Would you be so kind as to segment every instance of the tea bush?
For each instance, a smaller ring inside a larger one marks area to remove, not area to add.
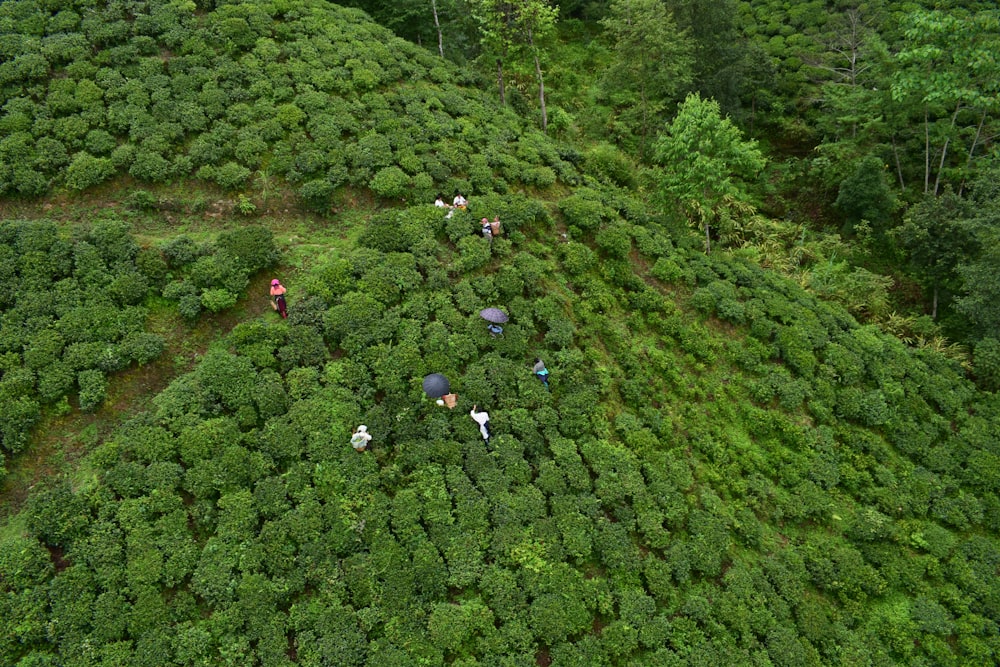
[[[394,166],[390,166],[379,170],[374,176],[371,183],[371,189],[378,195],[382,197],[395,199],[405,197],[409,190],[411,185],[411,180],[402,169]],[[432,186],[431,182],[428,186]]]
[[[76,154],[66,170],[66,187],[77,190],[83,190],[106,180],[114,174],[116,168],[110,159],[95,157],[85,152],[81,152]]]

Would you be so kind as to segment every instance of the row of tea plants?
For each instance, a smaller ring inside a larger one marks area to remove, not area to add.
[[[628,195],[609,189],[564,200],[556,211],[519,195],[492,199],[507,233],[491,243],[475,235],[473,218],[420,205],[375,216],[351,252],[332,256],[303,277],[287,321],[246,321],[99,447],[92,458],[101,479],[74,489],[60,484],[31,498],[23,515],[25,534],[6,538],[0,553],[0,659],[6,664],[524,665],[885,664],[992,664],[1000,653],[997,520],[999,399],[975,389],[951,362],[929,350],[912,350],[756,266],[726,255],[707,257],[667,234]],[[428,371],[446,374],[460,398],[453,412],[425,399],[419,381]],[[511,316],[502,339],[488,336],[478,310],[503,306]],[[465,412],[475,403],[491,412],[493,436],[487,445]],[[360,422],[375,436],[368,453],[354,453],[347,439]],[[542,356],[553,373],[551,394],[529,372],[533,357]]]

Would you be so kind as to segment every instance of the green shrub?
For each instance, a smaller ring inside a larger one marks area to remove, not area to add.
[[[545,644],[552,645],[582,631],[591,624],[591,616],[582,600],[573,589],[556,592],[546,592],[534,598],[530,606],[530,622],[536,636]]]
[[[85,240],[92,244],[98,251],[102,259],[111,267],[127,265],[133,262],[139,248],[131,233],[130,225],[125,221],[113,218],[107,218],[96,221],[85,235]]]
[[[104,130],[99,129],[89,130],[86,136],[84,144],[87,153],[98,156],[109,154],[116,148],[117,142],[113,136]],[[109,164],[114,168],[114,163],[109,160]]]
[[[372,217],[358,241],[367,247],[386,252],[405,252],[411,250],[425,237],[433,234],[442,227],[442,217],[439,209],[427,210],[434,207],[412,207],[403,211],[387,211]]]
[[[632,248],[632,241],[628,228],[624,223],[616,222],[605,227],[598,232],[596,236],[597,245],[611,257],[622,259],[627,258]]]
[[[988,391],[1000,391],[1000,343],[997,339],[988,337],[978,342],[974,349],[974,370],[977,382],[980,386]]]
[[[158,290],[162,287],[164,281],[168,270],[167,264],[161,252],[154,248],[141,248],[137,254],[135,260],[135,266],[139,273],[145,277],[151,286]]]
[[[490,248],[490,244],[486,239],[472,236],[466,236],[458,241],[459,258],[454,265],[455,270],[462,274],[470,272],[480,268],[489,262],[491,255]]]
[[[330,198],[335,188],[333,183],[327,179],[315,179],[304,184],[298,189],[297,193],[305,206],[310,210],[323,213],[328,211],[330,206]]]
[[[0,579],[10,591],[25,591],[48,580],[54,572],[54,567],[48,551],[36,540],[19,536],[13,536],[4,539],[0,549]]]
[[[51,488],[29,496],[24,509],[27,530],[45,544],[65,547],[84,534],[90,522],[90,517],[85,502],[70,490],[68,483],[60,483]]]
[[[456,605],[448,603],[435,603],[428,619],[428,630],[432,642],[441,649],[454,652],[472,648],[471,641],[474,635],[484,632],[493,625],[493,615],[489,608],[477,600],[472,600]]]
[[[571,241],[560,246],[559,248],[565,270],[572,276],[579,276],[586,272],[595,266],[597,260],[593,251],[588,247],[581,243]]]
[[[138,148],[129,167],[129,174],[138,179],[153,182],[167,182],[172,175],[172,169],[170,163],[159,153],[143,148]]]
[[[533,167],[523,171],[521,177],[522,182],[528,185],[533,185],[544,188],[555,184],[557,179],[555,171],[552,168],[545,166]]]
[[[574,226],[583,231],[593,231],[599,228],[605,218],[607,211],[598,192],[587,188],[578,188],[573,194],[560,200],[559,207],[568,225]]]
[[[164,349],[165,343],[163,337],[157,334],[148,333],[132,332],[121,341],[119,348],[123,355],[140,366],[151,362],[160,356]]]
[[[865,391],[855,387],[841,388],[837,393],[837,413],[844,418],[852,420],[866,426],[878,426],[886,423],[890,415],[890,410],[883,393],[879,390]]]
[[[146,468],[142,464],[132,461],[121,461],[105,473],[103,479],[116,494],[124,498],[134,498],[143,494],[146,489]]]
[[[804,331],[798,326],[783,326],[778,331],[778,344],[782,357],[795,372],[801,376],[809,377],[813,375],[817,362],[812,350],[812,346]]]
[[[227,162],[222,165],[214,169],[211,174],[211,179],[221,187],[227,190],[234,190],[243,187],[251,175],[250,169],[234,162]]]
[[[133,164],[136,158],[137,150],[134,144],[128,143],[117,146],[111,153],[111,160],[116,169],[128,168]]]
[[[39,370],[59,360],[65,343],[63,337],[57,332],[51,329],[44,329],[33,336],[25,346],[23,354],[24,365],[28,368],[35,370]]]
[[[140,273],[133,271],[128,271],[117,275],[107,287],[107,293],[119,304],[125,306],[136,305],[143,302],[149,290],[149,285],[145,277]]]
[[[404,198],[409,192],[411,185],[410,178],[398,166],[389,166],[378,171],[374,176],[371,182],[371,189],[379,196],[392,199]]]
[[[81,411],[86,412],[91,412],[97,409],[105,401],[107,394],[107,380],[102,372],[95,370],[84,370],[79,373],[77,377],[77,381],[79,388],[79,402]]]
[[[97,342],[85,342],[83,343],[74,343],[66,347],[62,357],[63,361],[67,363],[73,370],[84,370],[97,367],[101,354],[105,348],[105,343]]]
[[[31,397],[23,394],[8,396],[5,403],[6,407],[0,415],[0,441],[6,451],[13,453],[19,453],[29,441],[31,429],[41,416],[41,409],[38,401]]]
[[[56,361],[39,370],[37,387],[40,398],[45,402],[54,402],[66,395],[72,388],[75,378],[72,368],[64,362]]]
[[[286,344],[280,347],[277,354],[282,371],[286,372],[295,367],[323,366],[328,357],[328,351],[322,335],[315,327],[293,325],[289,328]]]
[[[201,296],[195,292],[194,294],[185,294],[181,296],[178,301],[178,311],[185,319],[192,320],[197,319],[201,312],[202,308]]]
[[[585,173],[595,177],[602,181],[624,187],[632,187],[634,183],[635,167],[624,153],[611,145],[599,144],[585,153],[583,169]]]
[[[203,291],[200,297],[201,305],[204,309],[212,313],[216,313],[234,306],[238,299],[237,295],[224,289],[210,289]]]
[[[108,374],[122,370],[128,366],[129,360],[117,345],[106,345],[97,360],[97,367]]]
[[[189,237],[182,234],[170,240],[160,248],[167,262],[168,267],[172,269],[177,269],[193,262],[200,256],[201,252],[199,246]]]
[[[110,178],[115,172],[115,166],[110,159],[95,157],[85,152],[81,152],[76,154],[66,171],[66,186],[75,190],[83,190]]]

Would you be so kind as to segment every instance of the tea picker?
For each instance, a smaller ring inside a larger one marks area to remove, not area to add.
[[[287,312],[287,305],[285,297],[286,289],[277,278],[271,280],[270,295],[272,298],[272,308],[280,314],[283,319],[288,317]]]
[[[480,311],[480,317],[488,322],[487,330],[491,336],[495,337],[503,333],[503,328],[499,325],[508,321],[509,317],[506,313],[498,308],[487,308]]]
[[[489,444],[489,439],[491,435],[489,427],[490,418],[488,412],[476,410],[477,406],[475,404],[470,412],[471,418],[479,425],[480,431],[485,443]]]
[[[536,358],[535,363],[532,370],[536,377],[543,383],[547,390],[551,391],[549,384],[549,372],[544,363],[540,358]]]

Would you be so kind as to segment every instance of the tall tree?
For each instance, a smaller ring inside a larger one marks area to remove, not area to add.
[[[958,266],[958,272],[964,282],[965,294],[956,299],[956,308],[966,315],[977,327],[972,337],[977,339],[989,336],[995,336],[1000,330],[1000,256],[1000,227],[983,232],[981,236],[984,249],[980,256]]]
[[[469,14],[465,0],[339,0],[338,4],[360,8],[369,13],[377,23],[392,30],[401,37],[421,45],[436,43],[436,53],[445,57],[445,36],[448,36],[448,56],[460,61],[473,56],[477,46],[477,27]]]
[[[497,70],[497,79],[499,96],[502,105],[506,105],[506,91],[504,73],[504,63],[514,44],[514,27],[516,15],[516,0],[470,0],[471,12],[479,27],[480,43],[483,50],[483,57],[495,59]]]
[[[480,41],[486,58],[496,58],[498,87],[501,103],[506,104],[504,64],[509,57],[528,57],[534,65],[534,73],[538,87],[542,129],[547,129],[547,117],[544,82],[541,64],[543,43],[554,34],[558,11],[545,0],[471,0],[471,11],[480,28]]]
[[[437,33],[438,41],[438,47],[439,55],[443,58],[444,56],[443,41],[443,35],[439,18],[437,3],[437,0],[431,0],[431,5],[435,28]]]
[[[956,269],[960,263],[975,255],[978,245],[972,221],[973,213],[971,203],[949,190],[939,197],[929,197],[910,210],[903,224],[892,232],[908,254],[910,263],[915,270],[915,277],[925,290],[931,294],[931,317],[937,319],[941,301],[960,291],[962,281]]]
[[[544,80],[541,65],[541,44],[554,34],[558,10],[549,4],[547,0],[525,0],[521,6],[518,18],[518,27],[521,37],[519,43],[529,53],[534,65],[539,94],[539,100],[542,128],[543,132],[547,131],[548,118],[546,106]]]
[[[860,7],[852,7],[831,17],[829,30],[816,38],[817,52],[803,58],[815,74],[819,95],[816,101],[828,111],[817,119],[826,142],[837,141],[849,142],[859,146],[856,154],[861,154],[870,148],[873,136],[865,130],[880,121],[879,105],[881,101],[878,88],[884,87],[881,73],[888,57],[886,48],[878,34],[874,17],[866,15]]]
[[[706,253],[711,251],[711,229],[717,227],[724,231],[739,219],[754,213],[748,184],[760,174],[767,162],[754,140],[743,140],[741,131],[727,118],[722,118],[718,102],[702,99],[698,94],[690,94],[680,106],[676,117],[657,141],[654,149],[657,161],[662,167],[658,173],[660,199],[665,206],[678,206],[691,223],[704,230]]]
[[[963,282],[964,295],[956,299],[956,310],[966,315],[977,327],[970,336],[976,340],[986,337],[1000,338],[1000,246],[1000,161],[993,157],[975,180],[970,196],[973,215],[971,222],[976,238],[976,246],[959,264],[957,271]]]
[[[870,155],[854,162],[854,171],[842,181],[834,205],[845,217],[842,229],[845,235],[853,234],[858,225],[866,220],[882,241],[894,222],[893,215],[896,209],[896,200],[885,174],[886,169],[882,159],[877,156]]]
[[[1000,105],[1000,67],[995,54],[1000,51],[1000,11],[992,9],[972,13],[964,9],[917,11],[908,14],[904,48],[896,55],[897,70],[893,78],[892,93],[894,99],[915,106],[922,119],[924,152],[924,192],[937,194],[947,167],[953,142],[968,141],[967,159],[958,163],[963,167],[970,164],[980,146],[984,124],[995,118]]]
[[[609,13],[601,22],[612,42],[614,58],[603,78],[602,84],[616,108],[617,123],[625,135],[639,135],[638,153],[641,160],[646,158],[648,136],[652,128],[659,126],[664,120],[664,111],[691,82],[693,61],[692,54],[693,44],[685,31],[680,30],[662,0],[613,0]]]
[[[735,114],[739,109],[745,52],[744,39],[739,29],[737,4],[735,0],[665,0],[668,10],[672,12],[678,24],[692,39],[694,46],[693,80],[692,89],[698,91],[702,97],[715,99],[727,115]]]

